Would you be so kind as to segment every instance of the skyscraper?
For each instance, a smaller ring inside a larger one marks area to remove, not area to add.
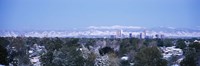
[[[145,29],[143,33],[144,33],[143,39],[144,38],[146,38],[146,30]]]
[[[117,30],[116,33],[116,37],[118,38],[122,38],[122,34],[123,30]]]
[[[129,38],[132,38],[132,33],[129,33]]]

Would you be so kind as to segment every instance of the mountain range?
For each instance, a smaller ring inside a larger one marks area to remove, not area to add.
[[[154,36],[158,34],[160,35],[164,35],[166,37],[200,37],[200,30],[198,28],[194,29],[188,28],[183,28],[165,27],[160,27],[150,28],[135,26],[125,26],[115,25],[113,26],[90,26],[82,30],[73,29],[69,31],[70,30],[42,30],[24,31],[5,31],[5,30],[0,32],[0,36],[5,37],[15,37],[19,36],[30,37],[78,37],[76,38],[82,37],[95,38],[99,37],[103,37],[107,38],[111,36],[112,35],[116,35],[119,31],[120,29],[121,34],[125,35],[123,36],[125,37],[129,37],[130,32],[133,36],[136,36],[140,34],[145,32],[147,36]]]

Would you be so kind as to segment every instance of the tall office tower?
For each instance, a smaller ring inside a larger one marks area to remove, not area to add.
[[[163,39],[164,39],[164,34],[161,34],[160,38]]]
[[[140,33],[139,35],[139,39],[142,39],[142,35],[144,34]]]
[[[146,30],[144,30],[144,34],[143,38],[146,38],[147,34],[146,35]]]
[[[122,34],[123,30],[117,30],[116,33],[116,37],[118,38],[122,38]]]
[[[129,38],[132,38],[132,33],[129,33]]]

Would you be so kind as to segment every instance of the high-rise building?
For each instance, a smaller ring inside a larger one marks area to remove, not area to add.
[[[143,39],[144,37],[145,39],[147,35],[146,34],[146,30],[145,29],[143,33],[144,33]]]
[[[132,33],[129,33],[129,38],[132,38]]]
[[[116,37],[118,38],[122,38],[122,34],[123,30],[117,30],[116,33]]]
[[[139,36],[140,39],[142,39],[142,33],[140,33]]]
[[[161,34],[160,38],[163,39],[164,39],[164,34]]]
[[[116,36],[115,35],[111,35],[110,38],[116,38]]]

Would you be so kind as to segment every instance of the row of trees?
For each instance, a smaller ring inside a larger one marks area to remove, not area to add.
[[[191,42],[193,43],[189,44],[190,45],[184,48],[184,53],[185,57],[181,62],[181,66],[199,66],[200,64],[200,43],[198,42]]]
[[[17,59],[19,60],[18,65],[31,65],[29,58],[27,53],[29,49],[29,47],[33,46],[33,44],[38,44],[46,47],[47,52],[43,54],[40,58],[41,64],[44,66],[73,66],[84,66],[82,65],[89,66],[93,66],[95,63],[95,59],[97,59],[97,54],[96,56],[94,52],[89,53],[89,57],[86,59],[83,57],[82,52],[78,49],[81,48],[83,44],[87,49],[91,50],[91,48],[89,47],[99,46],[99,44],[106,42],[106,47],[110,47],[113,51],[112,52],[107,54],[110,60],[110,61],[118,63],[120,65],[130,65],[130,63],[134,63],[137,66],[161,66],[159,65],[165,66],[167,65],[167,61],[163,59],[162,60],[162,55],[160,49],[157,47],[161,47],[166,46],[166,47],[175,45],[178,49],[179,48],[183,49],[186,57],[181,63],[183,66],[187,66],[188,62],[198,61],[199,60],[195,59],[199,54],[200,49],[199,51],[200,44],[196,43],[193,43],[188,46],[188,49],[184,41],[186,40],[184,39],[141,39],[133,38],[115,39],[105,38],[107,39],[101,38],[47,38],[27,37],[0,37],[0,64],[3,64],[8,65],[8,63],[11,63],[13,59]],[[126,61],[120,61],[119,59],[123,56],[127,56],[130,58]],[[12,54],[10,48],[13,48],[11,47],[15,47],[16,51],[16,53]],[[119,45],[119,50],[115,50],[117,46],[113,46],[115,45]],[[188,41],[192,41],[195,39],[188,39]],[[104,47],[103,47],[99,49],[106,48]],[[119,60],[117,62],[116,59],[118,59]],[[193,59],[195,60],[190,60]]]

